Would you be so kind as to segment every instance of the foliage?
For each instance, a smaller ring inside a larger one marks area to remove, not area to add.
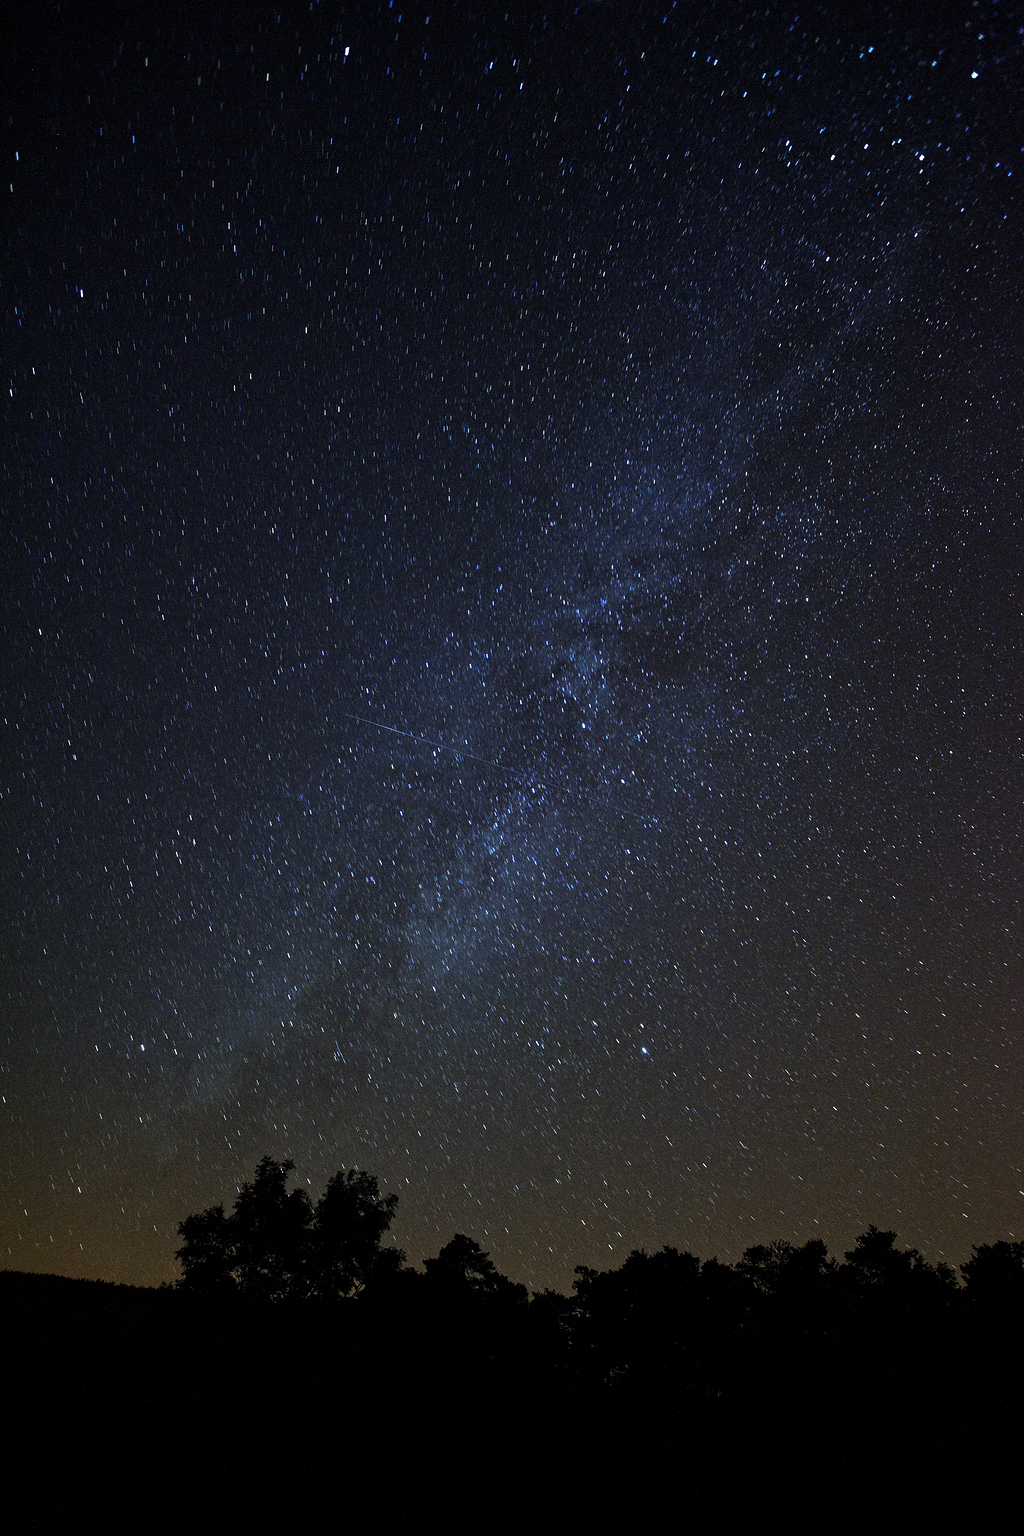
[[[646,1387],[672,1376],[683,1376],[698,1395],[708,1377],[708,1361],[713,1357],[720,1365],[731,1358],[742,1321],[742,1284],[733,1270],[712,1258],[702,1263],[696,1256],[667,1246],[653,1254],[635,1249],[618,1270],[603,1272],[580,1266],[574,1286],[578,1301],[577,1340],[593,1373],[602,1381],[629,1379]]]
[[[177,1229],[184,1242],[175,1255],[182,1267],[181,1289],[213,1296],[233,1291],[256,1301],[278,1301],[288,1298],[314,1296],[325,1301],[358,1293],[374,1280],[399,1268],[405,1258],[399,1249],[382,1247],[382,1240],[393,1219],[398,1200],[396,1195],[381,1196],[375,1176],[356,1170],[335,1173],[314,1207],[303,1189],[287,1190],[294,1163],[265,1156],[258,1165],[253,1180],[242,1185],[229,1216],[220,1205],[186,1218]]]
[[[176,1229],[185,1241],[175,1256],[183,1265],[184,1275],[180,1285],[184,1288],[209,1294],[232,1290],[236,1287],[230,1225],[222,1204],[186,1218]]]
[[[757,1292],[782,1297],[805,1293],[820,1284],[825,1277],[835,1272],[835,1262],[829,1259],[825,1243],[818,1239],[812,1239],[799,1248],[782,1239],[766,1245],[757,1245],[747,1249],[736,1266],[736,1272],[747,1280]]]
[[[302,1190],[287,1191],[287,1180],[294,1167],[291,1161],[277,1162],[267,1156],[261,1159],[252,1182],[244,1183],[235,1202],[229,1232],[234,1268],[242,1293],[256,1300],[280,1300],[301,1288],[303,1272],[308,1261],[311,1209],[308,1195]]]
[[[933,1301],[941,1299],[956,1287],[956,1276],[947,1263],[929,1264],[915,1247],[903,1250],[896,1247],[896,1234],[891,1231],[881,1231],[872,1225],[857,1238],[855,1248],[845,1254],[846,1264],[839,1269],[840,1277],[856,1291],[888,1300],[922,1298]]]
[[[1024,1304],[1024,1241],[1002,1241],[973,1247],[972,1257],[961,1266],[968,1296],[971,1300],[995,1304],[1010,1303]]]
[[[298,1299],[322,1302],[366,1296],[373,1310],[361,1316],[386,1318],[396,1351],[443,1348],[448,1364],[486,1359],[518,1380],[549,1367],[586,1386],[628,1395],[633,1402],[668,1400],[681,1389],[696,1412],[721,1411],[724,1405],[825,1404],[823,1382],[854,1358],[864,1367],[863,1381],[851,1389],[861,1412],[869,1411],[871,1382],[896,1382],[907,1370],[939,1392],[943,1342],[992,1350],[1024,1306],[1024,1242],[982,1244],[962,1267],[963,1288],[948,1264],[929,1264],[916,1248],[899,1248],[895,1233],[870,1226],[838,1263],[817,1238],[798,1246],[782,1239],[748,1248],[734,1266],[665,1247],[655,1253],[634,1250],[616,1270],[577,1268],[573,1299],[549,1291],[527,1303],[527,1289],[503,1276],[476,1240],[458,1232],[417,1272],[405,1268],[402,1250],[385,1243],[398,1203],[397,1195],[381,1193],[376,1177],[357,1169],[337,1171],[314,1203],[302,1188],[288,1187],[294,1164],[264,1156],[227,1211],[222,1204],[186,1217],[180,1225],[181,1290],[208,1297],[233,1296],[269,1304]]]
[[[375,1176],[359,1170],[339,1171],[333,1175],[315,1207],[306,1270],[307,1294],[323,1298],[356,1294],[374,1280],[401,1267],[404,1256],[398,1248],[381,1248],[382,1239],[392,1222],[398,1202],[397,1195],[380,1196]]]
[[[454,1300],[469,1297],[499,1298],[509,1301],[526,1301],[527,1289],[500,1274],[487,1253],[475,1241],[464,1234],[458,1232],[440,1251],[436,1257],[423,1260],[428,1285],[434,1295]]]

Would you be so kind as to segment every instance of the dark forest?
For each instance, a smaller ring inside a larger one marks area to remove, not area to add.
[[[435,1503],[459,1526],[509,1518],[610,1523],[656,1515],[744,1522],[759,1505],[784,1498],[799,1529],[827,1506],[835,1529],[860,1528],[865,1501],[879,1505],[871,1526],[887,1530],[899,1512],[989,1508],[1015,1475],[1024,1298],[1024,1242],[977,1245],[958,1274],[871,1225],[839,1260],[819,1241],[755,1244],[733,1265],[666,1248],[634,1252],[615,1270],[577,1267],[572,1296],[534,1292],[500,1274],[478,1242],[459,1232],[417,1271],[386,1238],[398,1203],[365,1171],[337,1172],[316,1203],[288,1184],[293,1164],[265,1157],[232,1203],[188,1216],[179,1224],[181,1280],[154,1290],[3,1271],[9,1385],[20,1404],[15,1464],[31,1468],[60,1448],[36,1494],[50,1514],[32,1529],[58,1528],[65,1507],[148,1531],[345,1529],[355,1509],[414,1519]]]

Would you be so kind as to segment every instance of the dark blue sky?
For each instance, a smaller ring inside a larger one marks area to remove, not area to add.
[[[670,1244],[731,1260],[752,1242],[821,1236],[838,1252],[872,1221],[939,1259],[1021,1231],[1021,463],[1022,19],[1018,7],[653,5],[580,7],[241,6],[34,7],[13,30],[5,169],[8,305],[3,1244],[8,1266],[150,1282],[172,1276],[176,1222],[232,1193],[263,1153],[292,1157],[316,1192],[336,1167],[365,1166],[402,1197],[394,1234],[414,1260],[466,1230],[516,1279],[568,1288],[574,1263],[617,1264],[633,1246]]]

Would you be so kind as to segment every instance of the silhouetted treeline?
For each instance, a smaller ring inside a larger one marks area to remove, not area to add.
[[[459,1233],[433,1258],[424,1258],[422,1274],[405,1266],[405,1253],[384,1243],[398,1204],[398,1196],[380,1194],[377,1178],[361,1170],[337,1171],[315,1205],[303,1189],[287,1189],[294,1164],[267,1156],[239,1191],[229,1214],[221,1205],[185,1218],[177,1229],[184,1241],[175,1255],[183,1269],[179,1289],[197,1297],[265,1302],[336,1301],[361,1297],[399,1309],[421,1302],[455,1307],[485,1301],[493,1307],[539,1307],[559,1319],[559,1335],[570,1341],[577,1357],[597,1366],[608,1379],[644,1373],[650,1359],[663,1373],[695,1358],[696,1339],[707,1358],[720,1359],[729,1339],[768,1333],[774,1338],[797,1327],[808,1340],[822,1329],[868,1318],[873,1329],[896,1325],[904,1338],[949,1319],[957,1306],[977,1316],[1024,1304],[1024,1242],[1001,1241],[976,1247],[958,1276],[948,1263],[929,1264],[916,1248],[900,1249],[895,1233],[870,1226],[840,1263],[819,1239],[797,1247],[782,1239],[748,1248],[734,1267],[667,1247],[652,1255],[636,1249],[618,1269],[601,1272],[577,1265],[572,1300],[549,1292],[530,1301],[526,1287],[503,1277],[474,1240]]]
[[[182,1287],[195,1294],[218,1295],[240,1294],[251,1300],[311,1299],[332,1300],[357,1294],[368,1285],[394,1275],[405,1261],[401,1250],[381,1245],[398,1203],[396,1195],[381,1196],[375,1176],[356,1170],[335,1173],[315,1207],[303,1189],[287,1190],[287,1180],[295,1165],[265,1156],[258,1165],[253,1180],[242,1185],[230,1214],[220,1205],[186,1218],[177,1229],[185,1241],[175,1255],[183,1267]]]
[[[755,1245],[734,1266],[676,1251],[634,1252],[614,1270],[577,1269],[572,1295],[534,1294],[502,1275],[474,1239],[458,1233],[417,1271],[386,1240],[397,1202],[367,1173],[337,1173],[317,1203],[287,1187],[291,1166],[265,1158],[233,1203],[182,1221],[182,1283],[155,1291],[0,1272],[7,1401],[18,1404],[12,1465],[48,1465],[36,1496],[66,1514],[37,1528],[67,1528],[67,1514],[149,1531],[339,1530],[372,1507],[390,1526],[440,1504],[460,1523],[615,1523],[649,1517],[741,1523],[768,1505],[785,1507],[787,1523],[817,1523],[824,1508],[834,1530],[937,1515],[984,1521],[987,1499],[1013,1480],[1020,1455],[1024,1242],[997,1242],[977,1247],[958,1275],[871,1226],[840,1259],[819,1242]]]

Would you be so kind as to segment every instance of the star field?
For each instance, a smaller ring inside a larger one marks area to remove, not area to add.
[[[568,1289],[572,1269],[665,1243],[733,1260],[752,1242],[822,1236],[838,1252],[872,1221],[939,1259],[1022,1231],[1021,398],[1024,332],[1020,282],[1024,17],[1017,6],[691,7],[607,2],[495,11],[485,6],[142,7],[38,7],[14,29],[5,157],[8,381],[2,1259],[8,1266],[152,1283],[172,1276],[177,1221],[230,1195],[264,1152],[292,1159],[317,1192],[336,1167],[363,1166],[400,1196],[395,1239],[417,1260],[463,1229],[513,1278]]]

